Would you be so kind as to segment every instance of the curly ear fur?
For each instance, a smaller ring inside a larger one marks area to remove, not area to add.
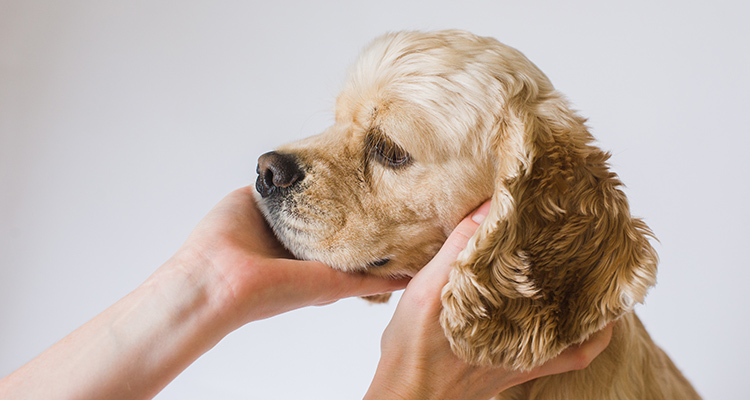
[[[496,186],[490,213],[457,261],[448,285],[444,289],[441,322],[455,352],[470,363],[526,370],[544,363],[572,344],[580,342],[609,322],[631,310],[635,303],[642,302],[647,291],[655,282],[657,256],[649,242],[650,230],[641,220],[631,217],[627,200],[617,176],[608,169],[608,155],[591,144],[593,140],[584,122],[542,76],[504,78],[506,98],[493,146],[496,159]]]

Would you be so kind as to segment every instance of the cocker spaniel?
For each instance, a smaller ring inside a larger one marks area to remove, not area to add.
[[[454,352],[469,363],[527,370],[546,362],[571,345],[581,342],[613,320],[619,319],[609,347],[585,369],[537,379],[499,394],[498,399],[695,399],[700,397],[661,349],[654,344],[632,310],[655,282],[658,257],[648,240],[653,236],[643,220],[632,217],[618,177],[607,166],[608,154],[596,147],[584,121],[535,65],[519,52],[492,39],[452,30],[427,33],[413,32],[391,33],[377,39],[359,56],[335,104],[335,124],[320,134],[282,147],[259,157],[257,187],[260,207],[278,238],[296,257],[321,261],[343,271],[361,271],[382,276],[413,275],[433,256],[460,219],[486,199],[492,198],[490,212],[457,260],[442,296],[441,323]]]

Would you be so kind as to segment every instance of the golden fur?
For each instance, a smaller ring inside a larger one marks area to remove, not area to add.
[[[383,276],[412,275],[435,254],[459,219],[488,198],[493,198],[490,212],[457,261],[443,295],[441,323],[455,353],[470,363],[526,370],[544,363],[572,344],[579,343],[614,319],[619,319],[610,347],[584,370],[538,379],[498,395],[502,399],[690,399],[699,397],[667,357],[648,336],[632,310],[655,283],[657,256],[650,244],[651,230],[640,220],[632,217],[619,179],[607,166],[609,155],[596,148],[585,124],[542,72],[521,53],[490,38],[478,37],[462,31],[408,32],[389,34],[375,40],[361,55],[336,102],[336,123],[320,135],[281,147],[276,152],[293,157],[301,178],[268,189],[258,202],[278,237],[297,257],[319,260],[344,271],[364,271]],[[261,167],[259,180],[272,187],[270,174]]]

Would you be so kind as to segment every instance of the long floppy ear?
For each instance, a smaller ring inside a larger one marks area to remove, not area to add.
[[[619,180],[606,163],[609,155],[590,144],[593,140],[581,118],[571,111],[566,101],[552,89],[540,94],[534,85],[515,90],[515,95],[506,101],[493,146],[496,166],[496,186],[489,214],[455,264],[448,284],[444,289],[441,323],[455,353],[470,363],[528,370],[554,357],[569,345],[580,342],[609,322],[630,311],[635,303],[642,302],[647,291],[655,282],[657,255],[649,243],[650,229],[640,220],[632,217]]]

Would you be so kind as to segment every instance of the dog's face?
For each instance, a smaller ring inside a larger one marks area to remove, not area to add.
[[[487,198],[493,198],[489,214],[457,261],[449,283],[444,289],[441,322],[455,352],[469,362],[525,369],[535,367],[632,309],[655,281],[656,256],[648,241],[649,229],[639,220],[631,217],[620,183],[606,164],[608,155],[595,147],[582,118],[575,114],[542,72],[519,52],[491,39],[456,31],[428,33],[409,32],[386,35],[372,43],[362,54],[337,100],[335,124],[320,135],[293,143],[261,156],[258,165],[258,203],[279,239],[297,258],[320,260],[338,269],[383,275],[412,275],[431,258],[460,219]]]
[[[286,145],[260,159],[257,186],[262,196],[260,204],[278,237],[297,257],[322,261],[336,268],[349,271],[367,271],[381,275],[412,275],[434,255],[457,222],[470,211],[492,195],[494,186],[494,161],[489,152],[490,131],[497,122],[497,108],[489,99],[498,95],[498,82],[485,70],[483,75],[471,70],[474,60],[455,59],[455,53],[436,43],[429,48],[418,42],[402,41],[399,49],[393,49],[394,39],[405,39],[388,36],[372,44],[352,71],[349,80],[337,100],[334,125],[319,135]],[[277,182],[281,174],[298,177],[293,183]]]

